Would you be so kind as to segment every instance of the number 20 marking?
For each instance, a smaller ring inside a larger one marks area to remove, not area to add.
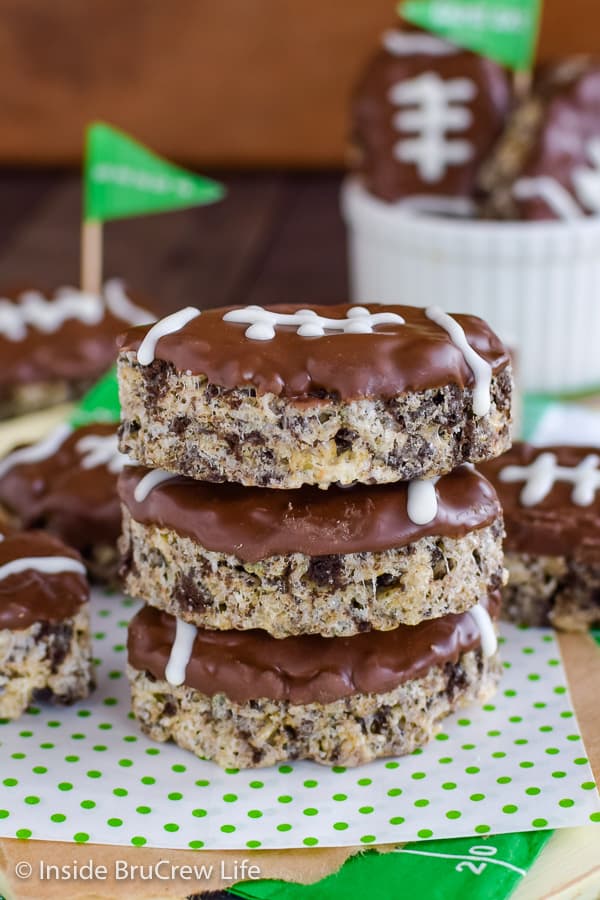
[[[476,875],[480,875],[485,871],[487,864],[485,861],[477,862],[470,860],[463,860],[455,866],[455,871],[459,872],[468,871]],[[469,854],[476,858],[479,857],[494,857],[498,849],[490,845],[479,845],[469,848]]]

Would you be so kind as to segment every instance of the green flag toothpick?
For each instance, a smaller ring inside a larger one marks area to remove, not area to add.
[[[76,428],[93,423],[102,422],[111,422],[118,423],[120,419],[120,408],[116,367],[115,365],[100,380],[93,385],[76,406],[70,418],[69,423],[72,427]]]
[[[541,9],[541,0],[406,0],[398,5],[398,13],[407,21],[439,35],[458,45],[481,54],[517,71],[525,71],[531,67],[535,52]]]
[[[87,130],[84,182],[84,214],[86,220],[104,221],[213,203],[223,198],[225,191],[222,185],[215,181],[192,173],[161,158],[122,132],[103,123],[93,123]]]
[[[225,188],[218,182],[188,171],[163,159],[121,131],[101,122],[91,123],[87,130],[84,165],[84,210],[82,232],[81,267],[81,286],[84,291],[100,293],[102,280],[103,223],[112,220],[168,211],[213,203],[225,197]]]

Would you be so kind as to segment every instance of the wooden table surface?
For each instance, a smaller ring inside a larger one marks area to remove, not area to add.
[[[211,306],[240,303],[343,301],[347,292],[344,233],[338,206],[339,175],[332,174],[264,174],[222,176],[229,193],[223,202],[215,206],[109,223],[105,228],[105,275],[121,275],[133,289],[146,293],[163,313],[184,305]],[[76,174],[3,171],[0,175],[0,287],[26,282],[46,287],[77,282],[79,274],[80,181]]]
[[[339,174],[224,174],[213,173],[227,184],[227,200],[216,206],[109,224],[106,228],[105,274],[122,276],[132,288],[148,296],[156,311],[164,314],[183,305],[210,306],[239,303],[299,302],[306,303],[342,301],[347,297],[345,237],[338,206]],[[0,290],[13,284],[47,287],[77,282],[79,269],[80,181],[76,173],[4,171],[0,173]],[[520,900],[596,898],[600,897],[600,829],[591,827],[557,833],[515,895]]]

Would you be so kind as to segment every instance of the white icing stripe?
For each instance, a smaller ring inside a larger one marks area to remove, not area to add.
[[[340,333],[372,333],[374,326],[382,324],[404,324],[404,320],[399,314],[387,313],[372,314],[364,307],[353,307],[349,309],[345,319],[336,319],[323,317],[311,310],[300,310],[292,314],[275,313],[258,306],[248,306],[226,313],[223,317],[224,321],[249,325],[245,332],[246,337],[253,340],[271,340],[275,337],[277,325],[297,326],[297,334],[302,337],[322,337],[328,331]]]
[[[66,424],[60,424],[44,439],[32,445],[15,450],[0,461],[0,479],[16,465],[35,463],[48,459],[59,449],[72,432],[72,428]]]
[[[481,649],[484,657],[488,658],[494,655],[497,650],[497,637],[494,625],[486,609],[478,603],[467,611],[475,622],[480,632],[481,640]]]
[[[82,469],[90,469],[104,465],[111,473],[116,474],[122,471],[129,461],[127,456],[118,450],[118,437],[115,433],[106,435],[87,434],[76,443],[76,451],[82,455],[81,463]]]
[[[126,293],[123,280],[115,278],[107,281],[104,286],[104,297],[106,306],[113,316],[133,325],[140,325],[154,322],[156,317],[146,310],[133,303]]]
[[[540,176],[536,177],[518,179],[513,186],[513,193],[517,200],[529,200],[538,198],[546,203],[551,210],[561,219],[566,220],[580,219],[585,215],[566,188],[551,176]]]
[[[178,686],[183,684],[187,667],[192,653],[194,641],[197,633],[197,628],[193,625],[178,619],[176,621],[176,635],[165,671],[165,677],[168,683],[174,686]]]
[[[437,478],[426,480],[412,480],[408,485],[407,513],[409,518],[414,524],[421,525],[427,524],[435,519],[438,511],[438,501],[436,489]]]
[[[520,501],[523,506],[534,506],[546,498],[557,481],[570,483],[574,485],[571,497],[573,504],[580,506],[590,506],[594,501],[596,493],[600,486],[599,455],[589,454],[575,467],[565,467],[558,465],[556,454],[549,452],[543,452],[528,466],[510,465],[501,470],[499,474],[500,481],[507,483],[524,482],[524,486],[520,494]]]
[[[146,334],[140,345],[137,354],[137,359],[140,365],[150,365],[154,360],[156,347],[159,340],[165,336],[179,331],[185,327],[189,322],[201,315],[200,309],[192,307],[186,307],[176,312],[169,315],[156,323]]]
[[[137,484],[134,491],[134,498],[136,502],[141,503],[145,501],[149,495],[157,486],[166,481],[178,477],[174,474],[163,470],[157,469],[146,474]]]
[[[409,134],[415,136],[403,137],[395,144],[393,151],[395,158],[401,162],[415,164],[421,178],[428,183],[435,183],[443,178],[449,166],[464,164],[473,157],[474,148],[470,140],[449,137],[448,132],[465,132],[470,126],[473,118],[471,110],[464,105],[475,98],[478,86],[469,78],[442,79],[436,72],[425,72],[415,78],[398,82],[389,89],[388,96],[391,103],[400,107],[406,107],[395,114],[392,121],[394,128],[403,135]]]
[[[5,579],[12,575],[19,574],[27,570],[31,570],[47,574],[74,573],[80,574],[85,576],[86,570],[82,563],[74,559],[68,557],[54,556],[48,557],[26,557],[10,561],[0,567],[0,580]]]
[[[97,325],[103,318],[107,310],[119,319],[132,324],[141,324],[153,321],[154,317],[149,313],[136,305],[127,297],[122,282],[116,278],[107,282],[102,296],[81,291],[69,286],[58,288],[53,297],[45,297],[41,292],[32,290],[23,292],[15,302],[4,298],[0,299],[0,333],[5,339],[16,342],[26,339],[28,327],[47,334],[56,332],[69,320],[77,320],[86,325]]]
[[[17,342],[25,339],[28,327],[32,327],[43,333],[53,333],[60,329],[67,320],[74,319],[88,325],[98,324],[104,316],[104,305],[102,299],[96,295],[77,291],[72,288],[60,288],[50,300],[37,291],[26,291],[18,297],[17,302],[13,302],[7,299],[0,299],[0,334],[8,340]]]
[[[600,137],[593,137],[586,144],[587,155],[591,163],[591,167],[577,167],[573,173],[572,178],[577,197],[584,206],[593,213],[600,213]]]
[[[430,306],[425,311],[426,316],[446,331],[452,342],[462,353],[466,362],[473,374],[475,381],[473,392],[473,414],[478,417],[488,414],[491,404],[491,392],[492,366],[485,360],[469,345],[463,328],[449,315],[443,312],[439,306]]]
[[[382,45],[392,54],[400,57],[412,55],[444,56],[455,55],[460,51],[458,47],[433,35],[417,32],[412,32],[397,30],[387,30],[382,36]]]

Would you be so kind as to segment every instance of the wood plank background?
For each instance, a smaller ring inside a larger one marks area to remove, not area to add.
[[[362,64],[375,46],[382,30],[396,21],[392,0],[198,0],[0,0],[0,163],[68,165],[79,161],[83,128],[92,118],[104,118],[130,131],[166,155],[192,164],[214,166],[338,166],[343,163],[347,126],[347,99]],[[539,54],[545,58],[573,51],[600,51],[600,5],[597,0],[546,0]]]
[[[338,196],[340,176],[329,174],[217,174],[228,188],[226,200],[214,206],[109,223],[105,227],[105,274],[122,276],[136,290],[148,296],[157,312],[167,312],[188,304],[204,307],[238,303],[301,302],[306,303],[342,301],[347,295],[344,231],[339,212]],[[69,173],[0,171],[0,288],[26,283],[49,288],[78,281],[81,195],[78,175]]]

